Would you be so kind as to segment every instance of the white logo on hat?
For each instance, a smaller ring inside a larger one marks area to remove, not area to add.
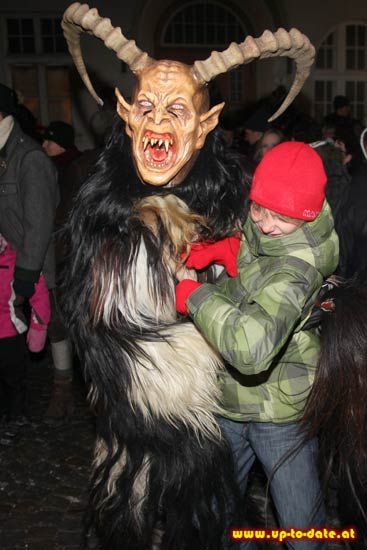
[[[313,219],[317,217],[317,215],[315,211],[307,209],[305,209],[302,214],[303,217]]]

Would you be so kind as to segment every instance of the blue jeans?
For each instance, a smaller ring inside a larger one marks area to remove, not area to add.
[[[279,526],[284,529],[299,528],[305,530],[312,527],[325,526],[326,519],[324,506],[322,501],[317,466],[317,440],[312,440],[302,445],[298,451],[285,458],[288,452],[295,448],[301,443],[303,436],[299,431],[299,423],[295,422],[284,424],[251,422],[247,423],[236,422],[220,417],[219,422],[233,453],[237,479],[242,495],[245,494],[249,472],[256,458],[260,461],[270,482],[269,486],[278,517]],[[288,548],[300,550],[318,550],[328,548],[324,541],[288,540],[286,544]],[[234,546],[237,550],[244,549],[249,550],[254,545],[246,543],[239,543]]]

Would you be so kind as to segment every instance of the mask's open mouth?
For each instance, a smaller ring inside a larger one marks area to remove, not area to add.
[[[158,133],[150,131],[146,131],[143,136],[142,143],[143,154],[146,165],[152,168],[159,169],[167,168],[173,164],[175,155],[175,150],[173,136],[169,133]]]

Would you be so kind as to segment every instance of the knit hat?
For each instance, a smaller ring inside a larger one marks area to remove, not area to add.
[[[8,114],[13,114],[16,112],[18,101],[15,91],[8,87],[0,83],[0,110]]]
[[[311,221],[317,217],[322,207],[325,196],[325,187],[327,178],[321,158],[310,146],[302,142],[291,141],[279,144],[267,152],[255,170],[253,181],[250,192],[250,199],[262,206],[277,213],[296,219]]]
[[[43,139],[53,141],[62,147],[66,149],[72,147],[74,144],[74,136],[75,136],[73,127],[69,124],[62,121],[55,121],[50,123],[43,133]]]
[[[266,109],[260,108],[251,114],[245,121],[243,127],[247,129],[259,132],[264,132],[271,127],[270,123],[268,122],[268,118],[272,115]]]

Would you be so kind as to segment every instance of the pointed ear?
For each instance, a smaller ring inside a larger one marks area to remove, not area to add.
[[[203,146],[206,138],[210,131],[212,131],[218,124],[219,120],[219,116],[225,104],[224,102],[221,103],[213,107],[207,112],[200,116],[200,123],[199,133],[196,145],[196,149],[201,149]]]
[[[119,88],[115,88],[115,94],[117,98],[117,107],[116,105],[117,112],[121,119],[125,121],[126,125],[126,132],[129,136],[129,128],[127,123],[128,121],[128,117],[131,109],[131,105],[126,101],[118,89]]]

